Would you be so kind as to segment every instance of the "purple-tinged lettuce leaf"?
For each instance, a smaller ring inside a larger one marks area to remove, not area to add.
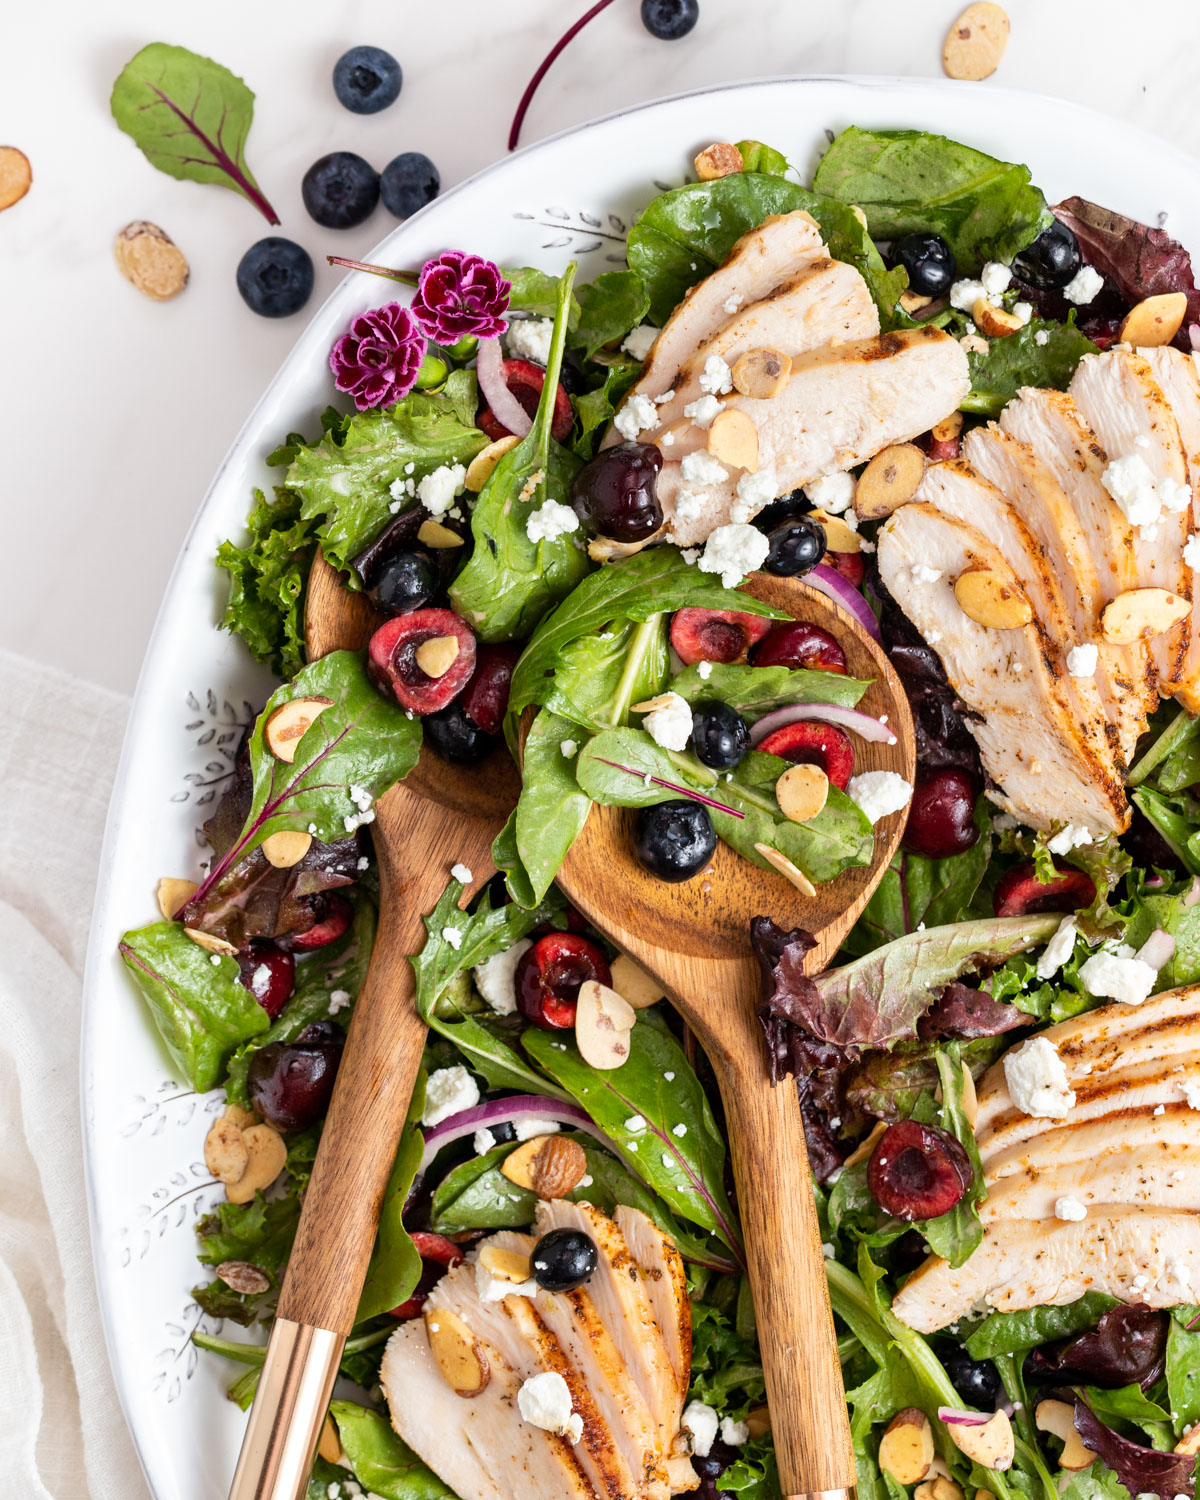
[[[1169,1315],[1142,1304],[1120,1305],[1103,1314],[1095,1328],[1063,1342],[1032,1349],[1026,1365],[1027,1378],[1063,1384],[1076,1379],[1111,1390],[1135,1383],[1147,1390],[1164,1372]]]
[[[1193,1475],[1194,1455],[1165,1453],[1132,1441],[1118,1433],[1098,1418],[1081,1395],[1076,1394],[1074,1409],[1074,1425],[1085,1445],[1111,1469],[1133,1498],[1146,1493],[1159,1495],[1160,1500],[1194,1500],[1195,1489]]]
[[[1196,289],[1190,253],[1162,228],[1153,228],[1077,196],[1056,205],[1051,212],[1075,233],[1085,260],[1109,280],[1127,303],[1134,304],[1150,296],[1182,291],[1188,297],[1187,323],[1200,320],[1200,291]]]
[[[961,982],[955,981],[947,986],[918,1023],[918,1034],[925,1039],[959,1038],[970,1039],[997,1035],[1031,1023],[1031,1018],[1013,1005],[993,999],[988,993]]]

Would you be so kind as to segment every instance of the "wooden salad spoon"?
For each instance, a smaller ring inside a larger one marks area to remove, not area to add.
[[[651,875],[633,858],[629,833],[634,811],[596,805],[562,868],[558,883],[578,909],[657,981],[695,1034],[716,1073],[724,1108],[783,1496],[837,1500],[853,1495],[856,1471],[797,1091],[793,1084],[770,1086],[763,1033],[755,1012],[763,979],[749,937],[751,918],[766,914],[784,928],[803,927],[817,939],[805,968],[816,973],[832,959],[898,850],[906,815],[894,812],[876,825],[873,860],[806,895],[773,871],[759,869],[721,843],[703,876],[672,886]],[[830,632],[843,646],[850,675],[874,680],[859,707],[876,716],[887,714],[896,744],[856,743],[856,770],[892,770],[912,783],[916,766],[913,727],[905,693],[883,652],[839,606],[800,582],[758,574],[745,586],[756,597]]]
[[[344,1344],[355,1320],[382,1207],[427,1034],[414,1003],[415,985],[409,957],[419,952],[425,937],[423,920],[442,895],[455,863],[469,867],[474,891],[494,873],[490,847],[519,797],[519,775],[503,745],[483,762],[459,768],[431,754],[422,755],[410,775],[376,802],[373,834],[380,881],[379,923],[366,980],[359,995],[279,1299],[265,1360],[230,1493],[230,1500],[303,1500]],[[306,638],[310,661],[338,649],[362,650],[382,619],[367,598],[343,588],[340,575],[317,554],[310,573],[306,609]]]

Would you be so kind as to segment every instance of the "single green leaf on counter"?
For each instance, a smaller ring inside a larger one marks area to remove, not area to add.
[[[557,668],[548,683],[544,707],[581,728],[593,732],[623,724],[628,720],[630,704],[652,698],[666,686],[670,666],[666,615],[653,615],[643,621],[613,621],[604,632],[578,637],[563,648]]]
[[[641,1012],[630,1036],[630,1055],[619,1069],[604,1072],[587,1065],[573,1045],[551,1033],[530,1029],[523,1034],[522,1044],[534,1061],[574,1097],[613,1144],[622,1161],[684,1219],[714,1234],[737,1255],[741,1238],[724,1186],[725,1147],[706,1096],[679,1043],[653,1010]]]
[[[1028,386],[1051,387],[1060,390],[1066,389],[1081,359],[1088,354],[1098,352],[1097,347],[1075,325],[1075,313],[1072,309],[1066,324],[1034,318],[1012,335],[989,339],[987,351],[967,353],[972,387],[962,403],[962,410],[986,416],[997,416],[1021,388]]]
[[[604,345],[616,345],[644,320],[649,306],[649,296],[642,278],[633,271],[611,271],[602,273],[591,282],[578,287],[576,294],[580,310],[578,322],[572,326],[567,342],[571,348],[580,350],[585,360],[591,360]]]
[[[461,416],[449,395],[414,391],[390,408],[357,413],[345,420],[344,428],[326,432],[318,443],[298,449],[286,476],[286,486],[300,496],[303,518],[322,522],[318,529],[324,556],[333,566],[346,571],[352,558],[374,540],[392,518],[390,486],[397,481],[419,481],[443,465],[467,464],[489,441],[485,434]],[[350,572],[350,587],[360,586],[355,574]]]
[[[827,703],[849,708],[857,705],[871,685],[870,681],[856,679],[839,673],[782,667],[756,667],[733,664],[711,663],[709,674],[701,675],[698,666],[687,667],[672,680],[670,688],[692,704],[711,698],[727,703],[751,723],[777,708],[798,703]]]
[[[510,896],[519,901],[531,896],[534,903],[543,901],[575,838],[583,831],[592,802],[576,781],[574,756],[567,753],[579,732],[565,719],[545,709],[538,713],[527,736],[522,759],[522,789],[513,820],[515,851],[522,875],[508,882]]]
[[[241,984],[236,959],[211,954],[187,937],[180,923],[162,922],[123,934],[118,950],[144,998],[173,1063],[195,1092],[206,1092],[221,1079],[227,1060],[238,1045],[268,1028],[268,1015],[247,988]]]
[[[950,244],[960,277],[976,273],[987,260],[1008,264],[1052,222],[1044,197],[1031,183],[1028,167],[1004,162],[941,135],[909,129],[872,131],[852,126],[842,131],[825,152],[812,181],[815,191],[863,209],[873,237],[888,242],[910,232],[937,232]]]
[[[744,140],[737,143],[737,148],[742,157],[744,171],[750,173],[760,173],[783,178],[788,170],[788,162],[784,155],[761,142],[754,140]]]
[[[375,1241],[355,1320],[358,1324],[387,1312],[405,1302],[412,1294],[422,1273],[422,1260],[403,1222],[404,1210],[424,1148],[424,1139],[418,1127],[425,1104],[426,1075],[423,1069],[418,1074],[397,1153],[385,1192]]]
[[[1059,1306],[1042,1306],[1019,1312],[990,1314],[966,1337],[965,1346],[971,1358],[978,1360],[1009,1354],[1017,1354],[1095,1327],[1104,1313],[1119,1305],[1118,1300],[1103,1293],[1091,1292],[1071,1303]]]
[[[1176,1434],[1180,1435],[1200,1419],[1200,1333],[1191,1328],[1200,1314],[1200,1307],[1174,1308],[1168,1331],[1165,1371],[1170,1411],[1175,1420]]]
[[[387,1418],[375,1411],[344,1400],[331,1402],[330,1412],[354,1476],[365,1490],[382,1500],[458,1500],[454,1494],[396,1434]]]
[[[943,1101],[938,1105],[930,1094],[923,1095],[912,1117],[923,1123],[937,1126],[955,1137],[964,1148],[972,1167],[972,1181],[968,1190],[953,1209],[937,1218],[925,1221],[918,1225],[931,1250],[957,1268],[967,1261],[983,1240],[983,1227],[976,1208],[986,1195],[983,1170],[973,1129],[966,1116],[963,1103],[964,1081],[960,1050],[956,1044],[950,1043],[937,1049],[936,1060]]]
[[[217,184],[234,190],[246,197],[273,226],[281,222],[247,167],[244,151],[253,116],[254,95],[243,80],[215,61],[182,47],[156,42],[144,47],[128,62],[114,83],[110,103],[113,118],[156,168],[178,179]]]
[[[242,546],[229,539],[219,545],[216,564],[229,575],[229,591],[221,628],[241,637],[256,660],[269,664],[282,677],[292,677],[306,662],[303,606],[308,573],[316,545],[313,523],[301,519],[299,498],[282,488],[276,488],[274,501],[268,501],[261,489],[254,491],[255,505],[247,521],[248,539]]]
[[[638,378],[642,367],[632,359],[622,358],[608,363],[602,384],[576,397],[576,429],[570,442],[577,456],[586,462],[594,457],[601,437],[627,394]]]

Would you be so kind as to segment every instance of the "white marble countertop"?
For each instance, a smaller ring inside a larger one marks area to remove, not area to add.
[[[295,0],[263,8],[226,0],[165,10],[154,0],[122,0],[118,7],[66,0],[54,7],[18,6],[8,18],[0,70],[0,141],[23,148],[33,164],[35,183],[26,199],[0,217],[0,397],[5,443],[0,571],[0,644],[118,689],[131,690],[175,554],[209,480],[258,395],[303,327],[305,314],[274,322],[250,315],[235,291],[234,270],[245,247],[268,231],[295,237],[314,254],[363,255],[393,224],[382,207],[355,231],[325,232],[307,218],[300,201],[300,178],[313,160],[331,149],[356,150],[380,167],[402,149],[426,151],[449,186],[503,154],[511,112],[532,69],[587,0],[462,0],[444,14],[415,0]],[[680,43],[656,42],[641,28],[636,0],[616,0],[553,66],[526,121],[526,143],[597,114],[665,94],[763,74],[862,73],[940,76],[941,39],[958,8],[951,0],[846,0],[821,6],[802,0],[702,0],[700,25]],[[1007,0],[1013,36],[995,82],[1087,102],[1200,152],[1193,56],[1200,29],[1196,0],[1150,0],[1135,23],[1117,0]],[[211,55],[245,78],[258,95],[248,161],[284,222],[273,232],[241,197],[156,173],[111,120],[107,97],[119,68],[146,42],[162,39]],[[193,272],[187,291],[169,304],[152,304],[119,277],[110,252],[115,231],[138,217],[159,222],[185,250]],[[350,115],[336,102],[328,78],[336,56],[358,42],[385,46],[402,61],[406,82],[398,104],[372,118]],[[335,273],[320,263],[312,310],[335,283]]]

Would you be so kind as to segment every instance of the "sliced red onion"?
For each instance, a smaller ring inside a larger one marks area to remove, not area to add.
[[[937,1413],[939,1420],[947,1425],[978,1426],[986,1425],[996,1413],[987,1414],[944,1406],[940,1406]]]
[[[480,390],[498,422],[519,438],[525,437],[532,430],[533,420],[507,386],[503,369],[503,356],[498,338],[480,341],[476,366]]]
[[[839,573],[827,564],[821,563],[804,575],[802,581],[828,597],[847,611],[854,619],[878,644],[883,645],[879,624],[862,594]]]
[[[433,1159],[448,1144],[497,1123],[510,1123],[514,1125],[533,1120],[553,1121],[587,1132],[611,1150],[613,1146],[580,1106],[546,1096],[518,1095],[481,1103],[452,1115],[425,1131],[424,1148],[414,1180],[414,1190],[420,1182]]]
[[[757,747],[761,741],[776,730],[794,722],[813,719],[840,725],[850,730],[866,741],[890,744],[896,744],[896,735],[875,717],[859,710],[826,703],[805,703],[784,707],[768,713],[750,728],[751,745]]]
[[[1135,956],[1158,972],[1172,957],[1176,948],[1176,938],[1161,928],[1151,934]]]
[[[1182,904],[1189,908],[1200,903],[1200,876],[1194,876],[1191,886],[1182,898]]]

